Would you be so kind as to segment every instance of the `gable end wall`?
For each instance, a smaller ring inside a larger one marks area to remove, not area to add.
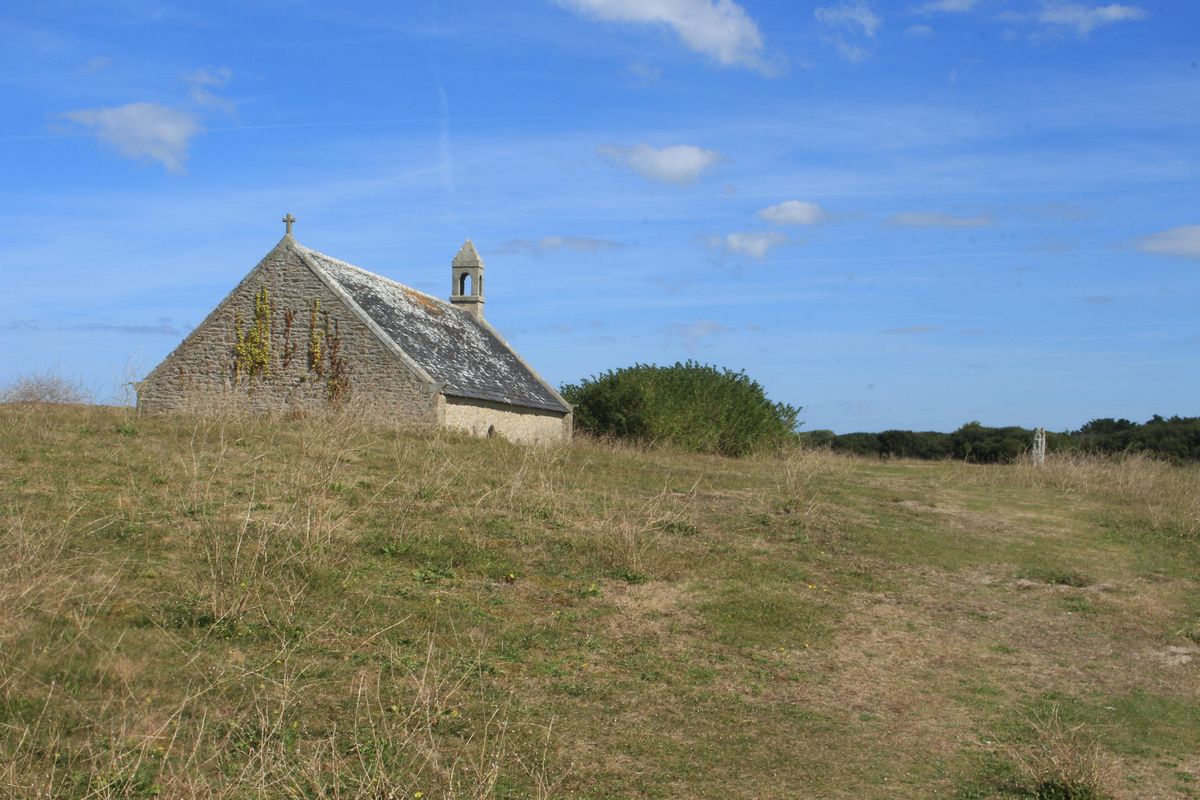
[[[436,424],[438,417],[437,388],[408,368],[346,304],[320,280],[291,247],[284,243],[272,250],[214,311],[138,386],[138,408],[150,413],[201,410],[226,407],[255,412],[296,410],[315,411],[330,408],[330,378],[328,342],[322,348],[324,375],[310,369],[308,351],[311,301],[319,298],[322,310],[337,325],[341,341],[340,355],[349,370],[347,400],[353,407],[364,407],[390,420],[408,423]],[[244,330],[254,322],[255,295],[265,286],[273,309],[269,376],[234,379],[236,317],[240,313]],[[285,327],[284,311],[294,311],[290,340],[294,350],[288,366],[284,367]]]

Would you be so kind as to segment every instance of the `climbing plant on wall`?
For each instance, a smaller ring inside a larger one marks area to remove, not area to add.
[[[327,383],[328,398],[332,405],[341,405],[348,399],[350,386],[349,368],[341,353],[341,346],[342,342],[336,321],[332,322],[325,316],[324,338],[327,345],[327,354],[329,366],[329,375]]]
[[[295,316],[295,311],[291,309],[286,309],[283,314],[284,322],[283,348],[282,357],[282,368],[285,372],[290,366],[296,351],[296,347],[293,341],[292,335]]]
[[[272,316],[272,308],[267,287],[261,287],[255,296],[253,317],[248,326],[244,326],[244,319],[239,311],[235,316],[234,379],[244,376],[248,379],[270,375]]]
[[[309,308],[309,335],[307,356],[309,371],[319,376],[323,375],[324,370],[323,359],[323,350],[325,331],[321,324],[321,304],[319,298],[314,298],[311,302]]]
[[[308,303],[309,321],[306,367],[315,380],[324,384],[327,399],[330,405],[343,405],[349,398],[351,384],[349,364],[342,354],[342,341],[337,322],[324,312],[319,298],[314,298]],[[253,317],[247,322],[240,311],[235,313],[233,367],[234,380],[247,379],[251,394],[255,391],[255,378],[264,378],[272,374],[272,337],[274,333],[274,310],[267,287],[261,287],[255,295]],[[296,313],[293,309],[282,309],[283,325],[281,352],[281,377],[285,379],[299,348],[293,339]],[[302,374],[298,379],[302,383],[309,378]]]

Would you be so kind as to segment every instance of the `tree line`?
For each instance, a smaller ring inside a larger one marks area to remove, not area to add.
[[[877,433],[858,432],[838,435],[828,430],[814,430],[798,434],[800,440],[812,446],[829,447],[835,451],[882,458],[954,459],[977,463],[1008,463],[1021,458],[1030,448],[1035,430],[1016,426],[990,427],[973,420],[951,433],[929,431],[889,430]],[[1072,451],[1107,455],[1131,452],[1146,453],[1174,461],[1200,461],[1200,417],[1155,416],[1141,424],[1124,419],[1102,418],[1092,420],[1077,430],[1046,433],[1048,453]]]

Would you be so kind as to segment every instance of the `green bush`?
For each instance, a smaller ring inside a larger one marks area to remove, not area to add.
[[[575,423],[578,429],[595,435],[654,444],[669,444],[688,451],[740,456],[754,451],[775,448],[794,439],[799,408],[767,400],[763,388],[744,373],[690,361],[667,367],[640,364],[608,372],[561,388],[562,395],[575,406]]]

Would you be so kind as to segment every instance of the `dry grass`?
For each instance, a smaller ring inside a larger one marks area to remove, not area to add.
[[[1030,731],[1032,741],[1024,745],[1010,745],[1005,749],[1035,796],[1047,800],[1100,800],[1110,795],[1109,788],[1116,769],[1111,757],[1088,732],[1086,724],[1069,724],[1064,721],[1059,707],[1055,706],[1043,713],[1033,712],[1023,718]]]
[[[1024,486],[1057,490],[1063,498],[1102,498],[1106,500],[1118,500],[1126,513],[1138,515],[1152,530],[1174,533],[1183,537],[1200,538],[1200,492],[1196,488],[1200,483],[1200,468],[1195,465],[1177,466],[1142,453],[1132,453],[1113,458],[1079,453],[1050,454],[1044,467],[1023,464],[1000,468],[964,469],[963,474],[978,480],[1012,485],[1015,481]]]
[[[778,797],[1010,796],[1040,774],[1109,770],[1108,791],[1116,798],[1182,792],[1200,736],[1200,691],[1193,662],[1154,655],[1183,645],[1197,623],[1194,470],[1144,461],[1054,460],[1044,469],[860,461],[812,450],[738,460],[598,444],[529,449],[438,432],[379,427],[366,416],[251,418],[226,413],[141,419],[129,410],[42,405],[0,408],[0,794],[22,797],[332,798],[761,796]],[[1066,584],[1016,588],[1014,577],[1081,573],[1113,590]],[[1018,782],[979,779],[979,758],[999,752]],[[1038,725],[1047,703],[1070,703],[1073,715]],[[980,730],[1019,747],[976,745]]]
[[[121,704],[120,726],[114,730],[98,725],[90,732],[96,743],[84,745],[58,733],[47,736],[35,724],[19,732],[0,771],[0,785],[17,796],[47,798],[70,796],[108,799],[150,796],[189,798],[265,798],[288,797],[406,798],[417,796],[476,799],[492,797],[502,769],[524,770],[533,778],[534,796],[547,797],[554,787],[541,762],[524,763],[507,749],[508,725],[503,704],[469,720],[460,712],[478,677],[477,664],[445,662],[431,641],[424,664],[405,672],[381,669],[359,675],[350,689],[354,700],[345,725],[301,741],[302,673],[291,665],[292,652],[279,651],[280,670],[243,664],[203,685],[190,687],[182,701],[158,725],[148,726],[147,714]],[[210,719],[208,698],[233,683],[254,685],[259,686],[242,697],[237,715],[220,722]],[[469,726],[466,734],[449,749],[438,729],[461,722]],[[222,773],[221,781],[202,777]]]

